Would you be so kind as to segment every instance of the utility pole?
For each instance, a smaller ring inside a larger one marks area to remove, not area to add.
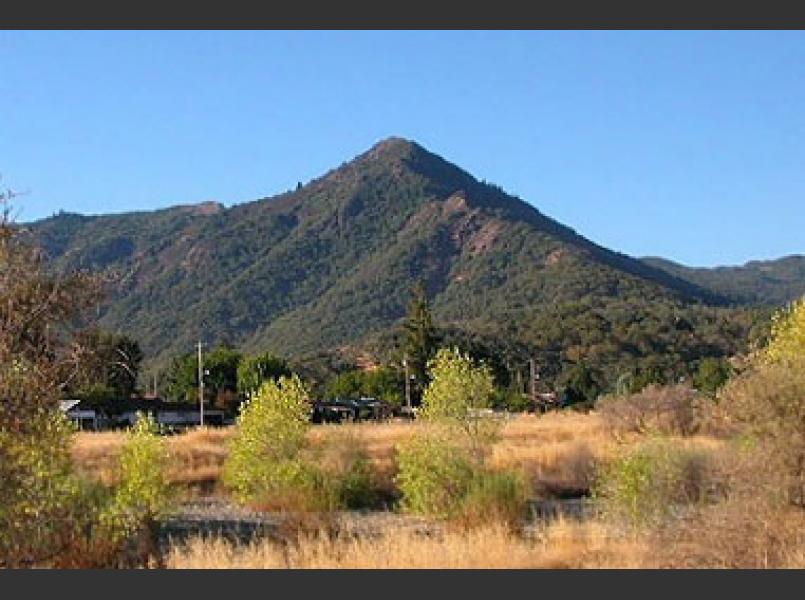
[[[410,382],[408,366],[407,356],[403,358],[404,373],[405,379],[405,391],[406,409],[409,415],[412,409],[411,405],[410,390]]]
[[[199,391],[200,422],[200,426],[204,426],[204,383],[203,374],[202,351],[202,342],[198,341],[198,369]]]
[[[537,382],[539,376],[537,372],[536,364],[534,359],[530,357],[529,361],[530,375],[530,392],[531,400],[535,407],[537,403],[537,394],[536,390]]]

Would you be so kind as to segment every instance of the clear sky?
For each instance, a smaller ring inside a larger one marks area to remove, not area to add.
[[[5,186],[31,192],[20,200],[20,220],[29,221],[63,210],[88,214],[148,209],[213,199],[228,205],[278,193],[308,180],[368,149],[377,140],[393,135],[410,138],[481,178],[498,184],[600,244],[635,256],[660,255],[691,265],[732,264],[805,252],[805,32],[533,31],[509,32],[45,32],[1,31],[0,36],[0,168]]]

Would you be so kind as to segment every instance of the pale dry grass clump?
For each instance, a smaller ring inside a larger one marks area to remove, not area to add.
[[[232,434],[231,428],[197,428],[181,434],[167,437],[167,447],[170,458],[168,462],[167,476],[171,483],[187,486],[205,486],[209,488],[217,483],[223,463],[228,453],[226,443]],[[116,484],[117,474],[117,461],[126,438],[125,432],[119,431],[110,432],[80,432],[75,434],[71,450],[74,463],[81,473],[106,485]]]
[[[721,442],[710,454],[713,469],[711,476],[719,491],[715,502],[700,503],[649,533],[652,555],[651,567],[694,568],[805,568],[805,511],[790,500],[784,475],[768,454],[735,442]]]
[[[559,442],[582,438],[592,441],[605,436],[608,432],[606,424],[596,412],[585,413],[572,411],[561,411],[542,414],[521,414],[506,421],[502,434],[503,440],[510,441],[518,440],[523,441]]]
[[[109,432],[80,432],[75,434],[71,450],[73,461],[78,471],[87,476],[106,485],[111,485],[115,483],[117,477],[116,472],[118,458],[125,441],[125,433],[117,431]]]
[[[703,507],[657,531],[651,537],[652,552],[649,566],[663,568],[732,568],[751,569],[782,568],[805,569],[805,513],[797,507],[772,505],[762,498],[743,497],[730,499],[720,504]]]
[[[577,521],[560,518],[544,525],[536,534],[542,554],[540,568],[614,568],[625,569],[646,568],[650,555],[650,549],[644,538],[626,534],[599,520]]]
[[[535,485],[537,493],[544,496],[576,496],[588,493],[597,465],[612,458],[616,453],[618,444],[596,413],[561,412],[542,415],[524,415],[507,422],[501,433],[501,439],[493,448],[489,464],[494,469],[516,469],[524,472]]]
[[[700,415],[703,402],[709,402],[690,386],[685,383],[667,386],[651,385],[637,393],[620,395],[612,394],[600,398],[596,403],[596,410],[600,417],[612,430],[625,432],[676,435],[692,435],[699,430],[701,423]]]
[[[171,482],[191,486],[198,486],[209,489],[217,484],[223,464],[228,454],[227,442],[232,437],[232,428],[197,428],[180,435],[169,437],[168,448],[171,458],[167,476]]]
[[[221,539],[195,538],[171,548],[166,559],[167,568],[184,569],[264,568],[323,569],[457,569],[610,568],[627,568],[640,566],[643,554],[643,547],[633,540],[615,538],[600,523],[576,523],[558,521],[548,526],[534,538],[523,538],[504,525],[494,525],[467,530],[448,530],[428,535],[411,530],[391,531],[380,537],[343,538],[322,536],[300,538],[296,543],[286,546],[267,540],[240,546]]]

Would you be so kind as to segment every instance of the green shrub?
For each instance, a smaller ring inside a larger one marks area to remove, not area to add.
[[[249,503],[256,509],[270,512],[325,513],[338,509],[339,493],[337,482],[325,472],[310,463],[299,458],[281,459],[273,463],[270,470],[266,470],[261,489],[255,492]]]
[[[287,484],[296,486],[305,476],[301,465],[296,464],[298,456],[305,443],[305,437],[309,424],[308,414],[309,408],[307,391],[298,377],[282,377],[277,381],[269,380],[262,385],[258,392],[242,405],[235,435],[230,443],[229,454],[223,469],[222,480],[240,502],[249,502],[265,499],[265,495]]]
[[[504,471],[500,472],[479,471],[474,474],[462,502],[457,519],[466,525],[484,524],[490,522],[516,524],[524,515],[528,500],[528,486],[522,474],[517,472]]]
[[[158,434],[158,426],[150,415],[138,413],[137,421],[129,431],[119,459],[119,482],[115,489],[110,503],[101,514],[101,525],[112,539],[122,541],[137,533],[152,528],[157,519],[165,512],[169,505],[170,495],[169,483],[166,474],[168,455],[164,440]]]
[[[491,471],[473,461],[466,447],[457,446],[435,434],[416,438],[398,449],[399,473],[396,480],[403,495],[402,509],[411,513],[444,518],[468,525],[478,524],[490,521],[513,523],[523,515],[528,497],[528,487],[520,473]]]
[[[379,495],[377,491],[374,474],[369,459],[364,456],[356,456],[355,460],[351,462],[348,468],[341,476],[338,481],[338,494],[339,504],[349,509],[373,508],[377,506],[379,501]]]
[[[2,501],[0,505],[0,564],[7,566],[21,566],[50,560],[73,533],[73,501],[81,497],[82,489],[80,482],[74,475],[68,450],[72,428],[60,413],[44,411],[29,420],[31,433],[22,435],[8,430],[0,430],[0,456]]]
[[[607,516],[631,526],[636,526],[653,524],[680,512],[685,506],[704,502],[713,486],[709,457],[704,452],[677,447],[667,440],[654,439],[631,449],[617,459],[600,468],[593,489],[593,495],[598,499],[603,513]]]
[[[346,432],[330,440],[325,450],[325,454],[330,463],[324,467],[331,476],[337,487],[338,502],[339,506],[350,509],[377,508],[381,502],[378,478],[363,441],[360,437],[351,432]]]
[[[417,514],[445,517],[453,516],[462,504],[471,484],[474,471],[471,461],[465,450],[436,435],[417,437],[398,448],[398,459],[399,472],[396,480],[402,494],[402,506],[405,511]]]
[[[266,510],[308,512],[332,510],[338,507],[338,482],[305,455],[306,435],[310,426],[308,392],[298,377],[294,375],[264,382],[257,393],[242,405],[235,435],[230,444],[230,452],[223,470],[223,481],[238,501]]]
[[[491,473],[485,466],[486,458],[499,430],[499,422],[484,415],[479,411],[490,406],[494,391],[491,372],[484,364],[478,365],[468,356],[458,351],[442,349],[430,363],[430,383],[423,396],[423,408],[420,414],[425,424],[419,436],[398,448],[398,475],[396,480],[402,494],[402,508],[409,512],[451,519],[468,523],[489,518],[500,518],[510,523],[525,504],[526,487],[518,476],[511,473]]]

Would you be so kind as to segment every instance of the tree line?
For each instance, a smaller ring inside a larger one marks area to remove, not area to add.
[[[366,369],[344,364],[332,372],[305,377],[317,396],[330,399],[376,398],[398,408],[407,402],[406,392],[413,406],[419,405],[429,381],[428,365],[440,347],[455,347],[488,365],[495,381],[494,407],[516,411],[530,406],[526,350],[512,360],[506,350],[435,324],[425,283],[420,281],[413,287],[406,317],[390,342],[395,347],[385,362]],[[92,328],[78,333],[76,339],[83,349],[77,374],[65,389],[66,394],[95,403],[113,406],[115,401],[140,395],[142,386],[170,402],[194,404],[199,401],[198,355],[194,350],[173,359],[152,388],[147,376],[141,376],[143,354],[137,341],[125,334]],[[652,384],[669,384],[687,381],[700,390],[713,395],[729,377],[733,369],[726,357],[708,356],[685,365],[683,370],[668,369],[658,362],[647,359],[623,370],[613,384],[607,381],[606,373],[592,361],[581,358],[556,365],[541,352],[534,352],[540,365],[550,376],[539,382],[538,392],[557,392],[563,403],[591,407],[597,397],[606,392],[635,393]],[[224,343],[203,352],[204,403],[231,414],[266,381],[304,371],[304,366],[269,351],[250,356],[228,344]],[[138,389],[138,379],[145,379],[142,384]]]

